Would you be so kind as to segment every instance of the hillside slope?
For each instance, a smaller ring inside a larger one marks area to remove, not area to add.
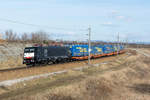
[[[23,65],[22,64],[22,59],[23,51],[26,46],[32,46],[30,44],[26,44],[16,43],[2,43],[4,44],[0,44],[0,69],[3,68],[14,67]]]

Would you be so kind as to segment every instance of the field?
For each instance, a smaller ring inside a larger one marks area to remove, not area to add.
[[[115,56],[115,59],[113,58],[106,63],[106,62],[98,66],[93,66],[79,70],[71,70],[71,69],[67,72],[63,74],[50,76],[51,77],[37,79],[16,84],[12,86],[1,86],[0,89],[0,96],[1,100],[21,100],[19,99],[26,100],[149,100],[150,96],[150,78],[149,80],[150,72],[150,62],[149,57],[146,56],[141,53],[134,50],[130,50],[129,53],[125,54],[126,55]],[[139,49],[145,52],[143,53],[149,55],[150,55],[150,50],[148,49]],[[99,60],[97,60],[97,64]],[[111,58],[106,58],[109,59]]]

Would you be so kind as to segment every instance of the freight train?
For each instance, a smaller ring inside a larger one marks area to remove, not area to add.
[[[33,65],[42,64],[50,64],[54,63],[65,62],[77,60],[83,60],[88,59],[89,51],[90,51],[90,57],[93,58],[98,58],[104,56],[116,55],[117,54],[123,53],[125,52],[124,47],[123,45],[99,45],[91,46],[91,50],[89,50],[89,49],[88,45],[66,45],[64,46],[41,46],[27,47],[24,49],[23,64],[30,65],[35,66]]]

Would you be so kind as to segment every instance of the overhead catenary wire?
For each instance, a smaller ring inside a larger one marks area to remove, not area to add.
[[[66,28],[52,27],[45,25],[40,25],[28,23],[20,22],[22,21],[13,20],[2,18],[0,18],[0,21],[3,21],[16,24],[20,24],[33,27],[40,27],[41,29],[41,27],[49,29],[63,30],[67,30],[80,31],[89,31],[86,29],[78,29]]]

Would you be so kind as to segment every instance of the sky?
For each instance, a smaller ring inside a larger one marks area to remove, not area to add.
[[[93,40],[116,41],[118,33],[121,41],[130,40],[128,41],[145,42],[150,42],[150,19],[149,21],[150,15],[150,0],[1,0],[0,7],[0,33],[10,29],[18,34],[22,34],[24,32],[28,32],[28,33],[42,30],[43,31],[48,32],[51,38],[56,39],[86,41],[88,38],[87,33],[88,35],[88,29],[90,25],[91,29],[92,39]]]

